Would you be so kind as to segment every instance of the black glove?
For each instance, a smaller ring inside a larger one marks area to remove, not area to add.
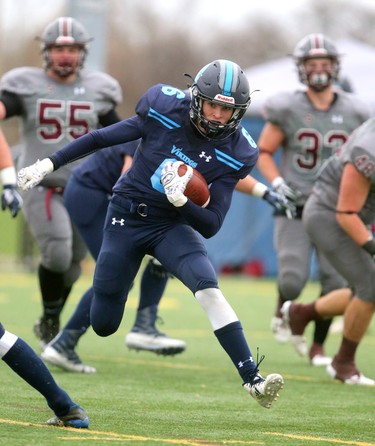
[[[375,261],[375,241],[372,237],[371,239],[367,241],[363,246],[362,244],[362,248],[368,252],[374,259]]]
[[[296,206],[290,201],[282,194],[271,189],[267,189],[262,198],[275,208],[279,215],[280,214],[286,215],[288,219],[294,219],[296,216]]]
[[[9,208],[13,219],[17,215],[21,208],[23,204],[23,200],[17,189],[15,185],[4,185],[1,197],[1,206],[3,211]]]

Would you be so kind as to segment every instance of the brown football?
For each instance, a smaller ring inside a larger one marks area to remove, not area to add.
[[[193,169],[193,175],[187,185],[185,190],[184,195],[196,204],[202,207],[206,207],[209,203],[210,199],[210,192],[206,181],[204,177],[195,169]],[[187,168],[187,164],[181,164],[178,170],[178,174],[182,177],[185,173]]]

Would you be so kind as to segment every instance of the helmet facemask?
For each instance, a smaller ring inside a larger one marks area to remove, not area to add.
[[[332,62],[332,66],[331,70],[326,70],[320,73],[313,72],[309,73],[307,72],[305,67],[305,63],[309,58],[298,61],[297,66],[299,77],[300,82],[308,86],[316,92],[320,92],[324,90],[332,84],[336,83],[338,79],[339,69],[339,63],[337,58],[329,58]]]
[[[92,40],[83,26],[76,19],[69,17],[60,17],[46,27],[41,38],[40,37],[42,55],[45,69],[52,69],[60,77],[64,78],[78,72],[83,67],[88,50],[88,43]],[[61,46],[75,46],[80,49],[80,53],[76,67],[69,64],[58,67],[53,67],[53,63],[50,56],[50,52],[51,48]]]
[[[315,33],[305,36],[296,46],[293,53],[293,57],[297,67],[300,82],[308,86],[317,92],[322,91],[332,84],[337,82],[339,75],[340,65],[339,54],[334,44],[322,34]],[[332,64],[331,70],[326,70],[321,73],[309,73],[306,71],[305,62],[311,59],[318,59],[322,58],[331,60]]]
[[[59,66],[54,65],[50,54],[50,50],[54,47],[59,46],[59,45],[50,45],[43,50],[42,54],[44,62],[44,66],[46,70],[51,69],[58,76],[62,78],[66,78],[73,74],[78,73],[83,66],[86,58],[87,52],[86,47],[79,46],[80,50],[79,57],[77,63],[73,65],[68,63],[61,65],[57,65]],[[67,45],[60,45],[62,46],[69,46]]]

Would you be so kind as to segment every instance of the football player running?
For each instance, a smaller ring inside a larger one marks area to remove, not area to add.
[[[352,131],[371,116],[369,106],[357,97],[334,86],[338,80],[340,65],[340,56],[334,44],[322,34],[309,34],[296,45],[293,56],[298,72],[299,80],[308,88],[290,92],[281,92],[268,99],[265,105],[265,124],[258,141],[260,153],[258,167],[264,176],[276,190],[283,193],[297,205],[297,219],[289,220],[281,213],[276,213],[274,237],[278,263],[278,275],[277,279],[278,297],[275,313],[270,326],[278,342],[287,342],[290,336],[290,331],[283,321],[280,310],[284,301],[298,299],[309,277],[311,256],[314,246],[304,228],[301,219],[302,211],[323,162],[345,142]],[[331,320],[316,321],[313,343],[308,351],[306,344],[296,345],[297,350],[302,356],[308,353],[311,364],[317,366],[327,365],[331,360],[324,352],[323,344],[326,338]],[[319,278],[322,296],[332,290],[345,286],[345,281],[335,270],[318,248],[316,252],[319,266]],[[280,167],[275,161],[273,156],[281,146],[282,156]]]
[[[64,203],[73,221],[86,244],[93,259],[97,259],[103,239],[103,229],[107,210],[113,187],[123,171],[127,170],[131,163],[138,141],[112,147],[96,152],[78,166],[74,168],[64,192]],[[125,343],[129,349],[149,351],[160,355],[174,355],[183,352],[186,348],[186,343],[182,340],[172,338],[159,331],[156,325],[158,317],[158,307],[167,283],[169,274],[155,259],[150,259],[142,275],[140,289],[140,299],[134,324],[131,330],[125,337]],[[97,372],[95,368],[82,362],[76,350],[79,341],[91,325],[90,320],[90,311],[93,294],[92,286],[83,295],[72,316],[57,336],[46,346],[41,355],[45,361],[68,371],[82,373],[92,373]]]
[[[0,103],[0,120],[18,116],[22,122],[22,151],[18,160],[18,169],[37,159],[44,158],[68,142],[101,125],[107,125],[119,121],[115,108],[121,100],[121,90],[117,81],[110,76],[101,72],[84,70],[83,66],[87,55],[90,38],[84,27],[75,19],[68,17],[60,17],[46,27],[40,39],[44,68],[24,67],[14,69],[4,74],[1,80]],[[74,164],[63,168],[46,179],[36,188],[24,197],[24,204],[23,208],[25,219],[40,251],[41,258],[38,273],[43,313],[33,328],[42,345],[48,342],[58,333],[60,314],[73,285],[80,275],[80,263],[86,254],[86,248],[71,220],[63,202],[63,192]]]
[[[119,146],[112,147],[96,152],[73,170],[64,192],[64,202],[72,219],[90,252],[93,258],[97,260],[102,242],[104,225],[108,204],[112,193],[112,189],[121,174],[130,167],[134,153],[140,142],[136,141]],[[170,275],[161,264],[154,259],[150,259],[142,275],[140,290],[140,299],[135,321],[132,328],[125,338],[125,344],[129,349],[149,351],[160,355],[174,355],[183,352],[186,348],[186,343],[182,340],[172,338],[159,331],[156,325],[158,314],[158,307]],[[72,316],[58,335],[46,346],[41,355],[45,361],[68,371],[82,373],[94,373],[97,369],[82,362],[76,350],[79,340],[90,326],[90,309],[94,290],[90,288],[82,297]],[[296,208],[281,195],[249,176],[248,176],[237,184],[236,189],[243,193],[256,196],[263,199],[272,206],[280,211],[285,209],[292,218]]]
[[[60,17],[46,27],[40,38],[44,69],[28,67],[18,68],[10,71],[3,76],[0,94],[0,119],[18,116],[22,119],[23,139],[23,149],[17,167],[23,167],[38,158],[43,158],[68,142],[100,126],[105,126],[121,121],[115,109],[122,99],[121,87],[114,78],[102,72],[83,69],[91,39],[83,25],[71,17]],[[73,285],[80,275],[81,269],[80,263],[86,254],[86,247],[64,204],[64,191],[73,168],[77,162],[61,169],[43,181],[38,187],[25,196],[24,211],[26,221],[40,251],[41,257],[38,273],[43,312],[34,327],[34,332],[40,340],[42,348],[56,336],[59,331],[61,311]],[[2,208],[9,207],[14,215],[18,212],[22,200],[16,189],[16,178],[10,169],[3,171]],[[152,314],[143,317],[138,336],[148,337],[153,331],[153,323],[156,318],[156,308],[152,307]],[[144,291],[150,294],[157,291],[164,279],[158,277],[159,272],[146,269],[147,279],[154,281],[155,288],[150,286]],[[185,349],[185,342],[158,337],[158,347]],[[72,354],[72,364],[79,370],[94,371],[84,365]],[[0,146],[8,147],[3,137]],[[143,313],[151,313],[148,308]],[[150,348],[155,348],[155,340]]]
[[[128,293],[145,255],[152,255],[169,271],[188,287],[207,315],[217,340],[232,361],[242,380],[244,388],[261,406],[270,409],[284,383],[282,376],[274,373],[263,378],[249,348],[239,319],[219,288],[216,274],[198,232],[205,238],[213,237],[221,227],[229,208],[236,183],[250,173],[258,158],[258,149],[252,138],[241,125],[241,120],[250,104],[250,94],[248,81],[241,68],[233,62],[225,60],[215,60],[201,69],[190,87],[190,93],[162,83],[151,87],[138,102],[135,116],[106,128],[95,130],[71,142],[49,157],[21,170],[18,175],[19,185],[25,190],[35,187],[44,177],[68,163],[95,150],[141,138],[141,144],[136,153],[131,167],[116,183],[108,209],[102,244],[95,271],[93,284],[94,292],[90,315],[93,330],[100,336],[108,336],[116,332],[122,320]],[[203,175],[210,186],[210,204],[205,208],[196,205],[183,194],[191,175],[193,166]],[[190,166],[181,178],[177,172],[182,160]],[[199,157],[202,152],[209,155],[209,160]]]
[[[344,324],[342,341],[338,351],[327,368],[328,375],[346,384],[375,386],[375,381],[363,375],[356,365],[355,356],[359,345],[370,325],[375,309],[375,241],[369,227],[375,220],[375,118],[371,118],[355,131],[340,151],[326,162],[305,205],[303,213],[303,222],[308,233],[316,246],[325,255],[332,265],[347,281],[350,288],[334,291],[308,305],[299,304],[288,301],[283,305],[282,310],[285,321],[290,324],[294,336],[303,340],[304,329],[310,320],[319,320],[339,314],[344,314]]]
[[[26,382],[44,396],[48,405],[54,412],[55,416],[46,422],[50,425],[66,426],[78,428],[87,428],[89,424],[89,420],[85,412],[77,403],[73,402],[69,395],[60,387],[58,386],[53,377],[45,365],[36,353],[25,341],[14,334],[6,330],[2,323],[0,323],[0,358],[17,374]],[[10,149],[6,143],[2,130],[0,128],[0,176],[3,187],[2,198],[2,209],[5,210],[8,208],[14,218],[22,207],[22,199],[17,191],[16,180],[16,174],[12,158]]]

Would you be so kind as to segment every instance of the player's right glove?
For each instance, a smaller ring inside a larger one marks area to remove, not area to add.
[[[276,177],[272,182],[272,186],[274,190],[284,196],[290,201],[294,203],[298,202],[296,201],[302,196],[301,192],[293,188],[292,186],[288,185],[282,177]]]
[[[179,167],[184,163],[180,161],[167,161],[162,169],[161,178],[161,182],[164,188],[168,201],[177,207],[181,207],[187,202],[187,198],[184,194],[185,189],[193,174],[193,170],[191,166],[187,166],[187,169],[183,176],[180,176],[178,172]]]
[[[275,208],[278,212],[286,215],[288,219],[293,219],[297,216],[296,206],[283,195],[271,189],[267,188],[262,198]]]
[[[17,183],[19,187],[23,190],[30,190],[41,182],[43,178],[54,170],[54,166],[50,158],[46,158],[40,161],[38,159],[37,162],[31,165],[21,169],[18,173],[18,178]]]

